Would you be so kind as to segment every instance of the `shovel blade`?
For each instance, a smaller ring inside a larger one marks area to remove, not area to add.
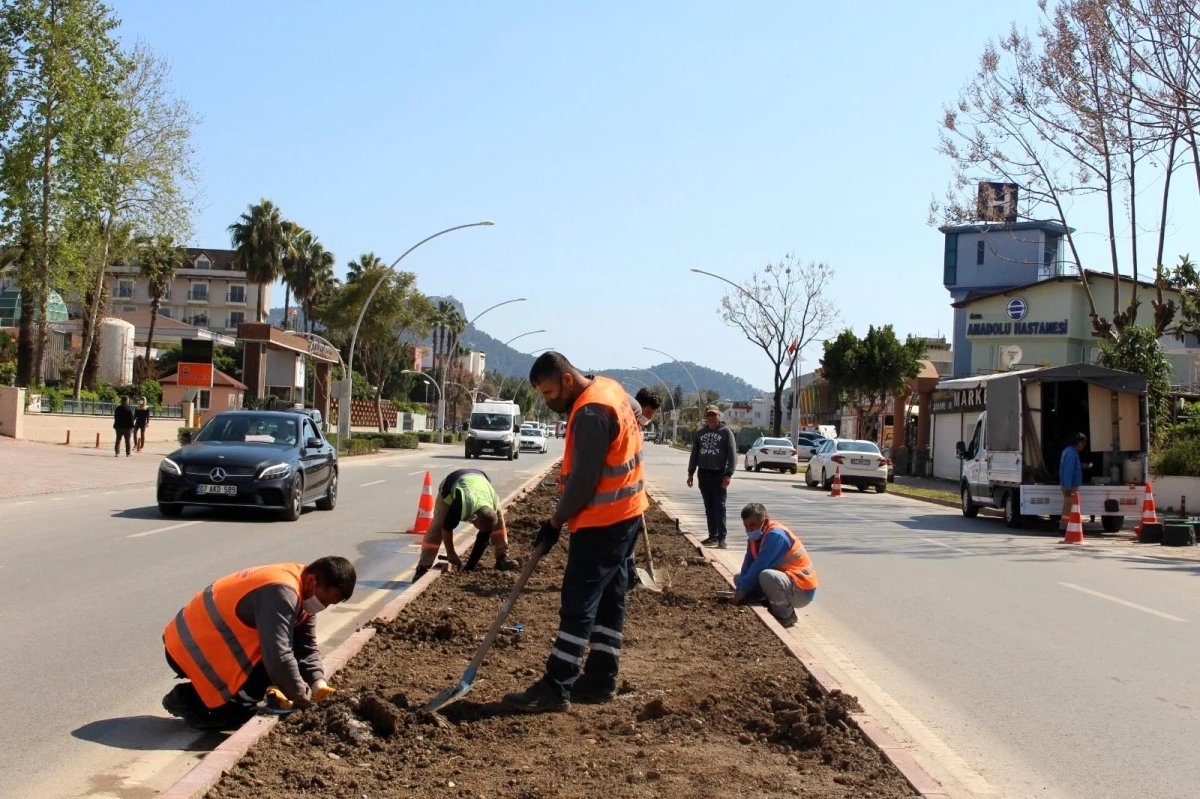
[[[422,708],[422,712],[433,713],[463,698],[471,690],[471,684],[463,682],[458,685],[449,687],[440,692],[426,705]]]
[[[655,580],[651,578],[647,571],[643,568],[637,566],[636,570],[639,580],[644,587],[654,592],[660,593],[662,592],[662,588]]]

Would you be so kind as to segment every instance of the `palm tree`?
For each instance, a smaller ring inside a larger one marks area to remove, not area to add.
[[[282,282],[285,290],[283,312],[283,326],[285,330],[290,328],[289,317],[291,296],[296,284],[305,268],[303,262],[304,255],[314,240],[313,234],[308,230],[294,223],[286,221],[283,224],[283,255],[281,265]]]
[[[324,248],[315,237],[310,237],[299,261],[298,268],[293,277],[292,288],[298,305],[302,307],[309,332],[312,333],[314,312],[317,303],[332,292],[337,284],[334,273],[335,255]]]
[[[259,204],[249,206],[248,211],[240,216],[238,221],[230,225],[227,229],[231,237],[231,244],[235,252],[233,263],[236,268],[246,272],[248,281],[258,284],[257,321],[262,322],[266,315],[264,305],[265,288],[279,278],[282,274],[285,233],[285,223],[278,208],[269,200],[261,199]]]
[[[137,241],[136,258],[143,275],[147,278],[151,302],[151,313],[149,330],[146,343],[145,364],[149,367],[156,322],[167,287],[183,261],[183,249],[176,245],[171,236],[143,237]]]
[[[362,255],[355,261],[348,262],[347,270],[346,283],[350,284],[361,278],[364,273],[370,270],[378,268],[383,268],[387,266],[374,252],[369,252]]]

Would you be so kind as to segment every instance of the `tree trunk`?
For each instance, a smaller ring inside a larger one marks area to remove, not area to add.
[[[151,315],[145,351],[145,359],[147,371],[150,371],[151,359],[151,353],[156,324],[156,320],[161,304],[162,296],[160,292],[155,292],[151,305]]]
[[[286,330],[290,329],[289,313],[291,296],[290,287],[285,282],[285,300],[283,308],[283,320],[282,327]]]
[[[83,387],[92,391],[96,390],[98,383],[99,359],[102,349],[101,337],[97,334],[93,339],[88,354],[87,365],[83,375]],[[108,293],[106,289],[102,294],[98,314],[102,318],[107,309],[108,301]]]
[[[101,314],[104,295],[104,286],[114,221],[114,214],[110,212],[108,220],[105,224],[101,249],[101,255],[97,278],[92,290],[92,300],[90,304],[90,314],[85,314],[86,328],[79,366],[76,371],[74,394],[75,400],[79,400],[84,382],[84,371],[89,364]]]
[[[21,287],[20,303],[21,313],[20,318],[17,353],[18,355],[16,381],[17,386],[29,387],[41,384],[40,372],[35,371],[36,339],[36,328],[34,320],[37,306],[35,293],[29,284]]]
[[[256,321],[260,323],[265,320],[264,307],[265,284],[259,282],[258,287],[256,303]]]

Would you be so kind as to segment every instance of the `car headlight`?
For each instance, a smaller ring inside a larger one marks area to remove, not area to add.
[[[291,471],[291,465],[287,463],[282,463],[266,467],[258,476],[258,480],[276,479],[288,476]]]
[[[474,430],[470,429],[467,432],[467,437],[470,438],[476,438],[477,436],[476,432]]]
[[[503,435],[501,440],[506,442],[510,442],[514,439],[512,433],[507,433]]]
[[[170,459],[165,457],[160,464],[160,470],[166,473],[176,476],[182,476],[182,471],[179,465]]]

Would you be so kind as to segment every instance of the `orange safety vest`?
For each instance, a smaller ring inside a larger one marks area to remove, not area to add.
[[[811,560],[798,536],[780,523],[771,521],[769,526],[764,529],[762,535],[747,542],[752,559],[757,559],[762,543],[768,532],[777,529],[786,533],[791,542],[789,549],[779,564],[774,569],[786,573],[800,590],[812,590],[818,587],[819,581]]]
[[[301,574],[305,566],[299,563],[284,563],[246,569],[218,580],[196,595],[165,628],[163,637],[167,652],[192,682],[198,694],[208,708],[215,709],[230,701],[262,658],[259,631],[241,622],[236,613],[237,604],[254,589],[273,584],[283,584],[295,589],[298,599],[301,593]],[[309,618],[298,603],[296,626]]]
[[[606,526],[630,519],[643,513],[650,506],[644,490],[644,470],[642,460],[642,435],[625,390],[614,380],[604,377],[596,377],[577,399],[568,418],[565,442],[565,452],[559,480],[560,492],[564,489],[571,470],[573,449],[573,422],[575,414],[582,406],[599,404],[611,409],[619,425],[618,433],[609,446],[601,476],[591,501],[567,522],[571,533],[581,528]]]

